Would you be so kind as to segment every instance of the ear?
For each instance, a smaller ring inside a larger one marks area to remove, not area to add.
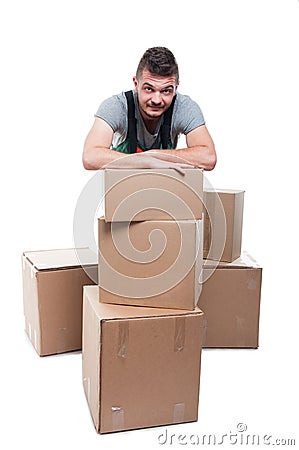
[[[179,81],[178,80],[175,88],[175,93],[176,93],[179,85]]]
[[[137,89],[138,83],[137,78],[135,75],[133,78],[134,88],[135,86],[135,90],[137,93]]]

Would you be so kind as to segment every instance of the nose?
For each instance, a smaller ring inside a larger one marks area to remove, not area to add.
[[[161,102],[161,93],[159,91],[155,91],[152,95],[152,103],[156,104],[154,105],[159,105]]]

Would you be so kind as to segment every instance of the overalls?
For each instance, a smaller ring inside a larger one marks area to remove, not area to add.
[[[141,145],[137,140],[137,125],[135,115],[135,104],[132,90],[124,93],[127,99],[128,111],[128,128],[127,135],[125,141],[116,147],[117,148],[111,147],[115,150],[120,152],[129,154],[142,152],[148,150]],[[163,123],[160,128],[161,142],[160,149],[173,149],[172,143],[170,138],[171,124],[173,109],[176,97],[174,97],[172,102],[169,108],[164,114],[164,119]]]

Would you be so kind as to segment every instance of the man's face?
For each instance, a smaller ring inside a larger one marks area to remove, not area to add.
[[[176,93],[178,83],[175,76],[163,77],[154,75],[145,69],[138,81],[135,76],[133,79],[138,98],[140,111],[144,119],[151,120],[159,119],[162,114],[168,109]]]

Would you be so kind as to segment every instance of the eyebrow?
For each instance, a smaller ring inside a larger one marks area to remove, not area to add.
[[[168,85],[162,88],[161,90],[170,89],[170,88],[173,89],[175,88],[175,86],[170,84],[171,85]],[[155,88],[155,86],[148,82],[146,82],[142,85],[144,86],[148,85],[150,87]]]

